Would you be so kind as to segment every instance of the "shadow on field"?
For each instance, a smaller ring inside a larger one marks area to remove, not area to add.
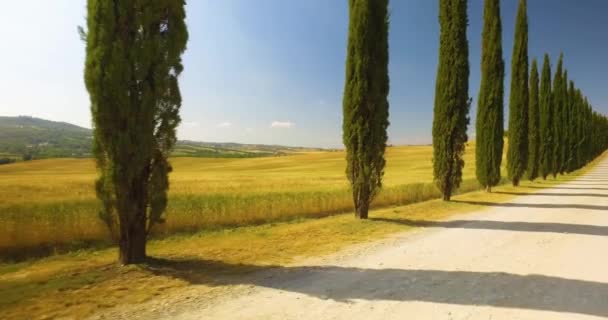
[[[520,196],[552,196],[561,197],[565,196],[578,197],[608,197],[608,194],[594,193],[549,193],[537,192],[533,193],[517,192],[506,192],[497,191],[492,193],[500,194]]]
[[[542,208],[551,209],[578,209],[593,210],[597,210],[601,211],[608,210],[608,206],[593,205],[573,204],[553,204],[521,203],[503,203],[489,202],[473,201],[451,200],[456,203],[461,203],[480,206],[500,207],[515,208],[537,208],[544,209]]]
[[[417,220],[403,219],[373,218],[369,220],[386,222],[415,227],[438,228],[475,229],[500,230],[510,231],[529,232],[554,233],[563,233],[587,235],[600,236],[608,236],[608,226],[601,226],[557,223],[512,222],[480,220],[465,220],[435,221]]]
[[[540,310],[582,314],[603,317],[608,317],[608,284],[540,275],[522,275],[494,272],[480,272],[425,270],[387,269],[368,269],[330,266],[307,266],[297,267],[233,265],[215,261],[195,260],[153,260],[148,266],[155,274],[182,279],[194,284],[222,285],[245,284],[302,294],[319,299],[347,302],[354,300],[376,301],[380,300],[401,301],[419,301],[452,304]],[[212,280],[200,274],[208,274],[209,270],[221,270],[228,273],[245,270],[258,273],[236,279],[232,277],[216,277]]]

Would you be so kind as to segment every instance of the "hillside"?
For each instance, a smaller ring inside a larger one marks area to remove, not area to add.
[[[57,122],[26,116],[18,117],[0,117],[0,158],[6,158],[21,159],[30,157],[34,159],[75,157],[76,158],[91,157],[92,130],[63,122]],[[278,156],[307,151],[319,151],[320,149],[251,144],[202,142],[190,141],[179,141],[172,156],[179,156],[218,158],[248,158],[274,156]]]
[[[91,155],[91,147],[92,135],[91,130],[67,123],[50,121],[32,117],[20,116],[18,117],[0,117],[0,156],[7,157],[21,158],[25,156],[31,156],[35,158],[72,157],[87,157]]]

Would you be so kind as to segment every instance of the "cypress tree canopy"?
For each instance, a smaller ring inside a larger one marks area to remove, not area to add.
[[[551,173],[555,178],[560,171],[562,164],[562,151],[561,146],[564,142],[564,138],[562,126],[563,99],[564,95],[563,92],[564,88],[563,83],[563,54],[560,54],[558,64],[553,83],[553,92],[552,96],[553,100],[553,117],[552,121],[553,129],[553,141],[552,146],[553,150],[552,161],[552,166]]]
[[[516,22],[512,62],[512,72],[510,98],[510,106],[508,136],[509,138],[509,147],[507,155],[507,167],[508,175],[514,186],[517,186],[527,167],[528,143],[528,105],[529,101],[528,84],[528,33],[527,10],[527,0],[520,0]]]
[[[568,95],[568,112],[566,124],[568,128],[568,144],[567,148],[568,156],[567,154],[566,172],[571,172],[577,169],[577,152],[576,111],[576,92],[574,82],[570,80],[569,84]]]
[[[563,175],[567,170],[568,164],[570,143],[569,130],[568,120],[569,114],[569,104],[568,81],[568,71],[564,69],[564,73],[561,84],[562,84],[561,99],[562,107],[560,117],[559,119],[560,123],[561,136],[562,142],[559,147],[560,164],[559,169],[559,173]]]
[[[540,126],[539,91],[539,78],[537,60],[533,58],[531,69],[529,99],[529,111],[528,134],[529,138],[528,143],[528,165],[527,170],[528,178],[532,181],[536,179],[539,175],[540,156],[539,152],[540,146]]]
[[[476,176],[480,184],[489,191],[500,182],[503,145],[504,123],[503,109],[504,75],[504,64],[502,56],[502,38],[499,0],[486,0],[484,8],[484,27],[482,35],[482,46],[481,79],[476,122]]]
[[[468,43],[466,31],[468,22],[467,15],[467,0],[440,0],[439,5],[440,38],[439,59],[436,84],[433,126],[433,165],[434,179],[443,196],[443,200],[450,200],[453,191],[459,187],[462,180],[462,170],[464,166],[463,156],[467,139],[467,129],[469,122],[468,114],[470,106],[470,99],[468,95],[469,66],[468,57]]]
[[[585,137],[584,136],[585,125],[584,120],[584,102],[583,95],[580,89],[576,89],[576,108],[575,112],[576,140],[576,169],[580,168],[585,165],[584,150]]]
[[[551,68],[548,54],[545,54],[544,59],[541,80],[539,99],[539,117],[540,139],[539,158],[540,156],[539,171],[540,174],[545,180],[548,175],[552,173],[553,163],[553,145],[555,142],[553,138],[553,114],[554,110],[553,106],[551,82]]]
[[[343,101],[343,141],[346,147],[347,155],[347,166],[346,173],[352,187],[356,216],[363,219],[367,218],[370,203],[381,187],[385,164],[384,154],[386,146],[389,109],[388,97],[389,89],[388,62],[388,32],[389,28],[388,5],[388,0],[349,0],[349,11],[350,17],[346,69],[346,77]]]
[[[99,173],[96,185],[97,196],[103,202],[100,216],[108,225],[119,244],[119,259],[124,264],[142,262],[146,255],[145,248],[147,234],[154,225],[163,221],[161,216],[167,204],[168,174],[172,169],[166,158],[176,141],[176,128],[180,121],[179,114],[181,99],[177,78],[182,71],[181,55],[185,50],[187,35],[183,0],[133,0],[129,1],[89,0],[87,19],[85,81],[90,97],[94,129],[94,153]]]

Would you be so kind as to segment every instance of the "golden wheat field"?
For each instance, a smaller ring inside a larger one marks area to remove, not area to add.
[[[174,171],[171,175],[170,201],[166,214],[167,222],[153,230],[157,236],[178,232],[246,225],[303,218],[318,217],[353,209],[345,173],[344,153],[339,151],[305,153],[281,157],[237,159],[191,158],[172,158]],[[51,250],[58,247],[83,247],[98,241],[107,242],[109,235],[104,225],[97,217],[98,206],[93,189],[93,182],[96,176],[93,159],[52,159],[17,163],[0,167],[0,238],[0,252],[6,255],[25,249]],[[374,202],[375,206],[401,205],[435,198],[440,195],[432,183],[432,146],[406,146],[388,148],[384,188]],[[470,144],[465,157],[464,181],[461,192],[478,188],[474,180],[474,145]]]

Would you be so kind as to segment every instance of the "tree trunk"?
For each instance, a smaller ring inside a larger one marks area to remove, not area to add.
[[[489,184],[487,187],[486,185],[486,192],[491,193],[492,192],[492,188]]]
[[[518,178],[514,178],[512,182],[513,186],[515,187],[519,186],[520,181],[519,180]]]
[[[355,214],[356,218],[361,219],[368,219],[369,203],[365,202],[367,201],[362,201],[359,205],[359,206],[356,210]]]
[[[451,200],[452,186],[450,181],[451,173],[451,167],[448,172],[448,177],[446,178],[445,187],[443,191],[442,189],[443,197],[443,201],[449,201]]]
[[[146,218],[145,213],[141,213],[136,216],[126,228],[122,228],[119,243],[119,260],[122,265],[144,263],[146,256],[146,242],[147,238],[146,225]]]

